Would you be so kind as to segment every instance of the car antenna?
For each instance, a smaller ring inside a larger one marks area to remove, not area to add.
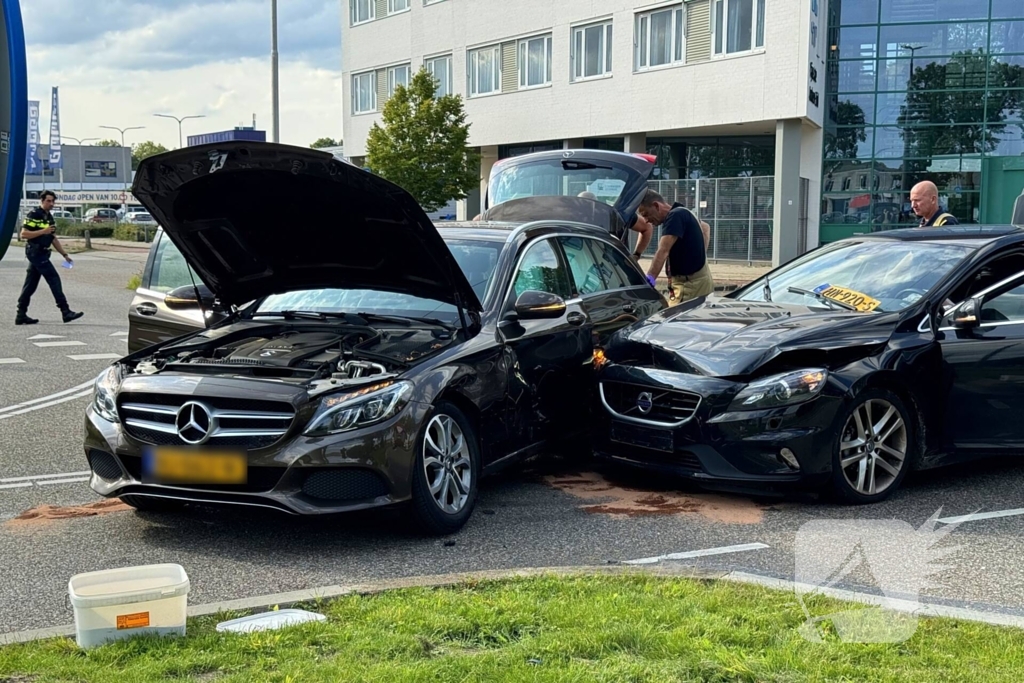
[[[768,276],[766,274],[765,279],[765,284],[763,290],[763,294],[765,302],[772,302],[772,299],[770,283]]]

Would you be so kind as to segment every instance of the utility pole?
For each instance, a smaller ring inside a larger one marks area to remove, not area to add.
[[[179,118],[173,115],[161,114],[155,114],[153,116],[173,119],[178,122],[179,132],[179,149],[183,148],[182,126],[182,122],[185,120],[197,118],[204,118],[206,115],[191,115]]]
[[[278,53],[278,33],[277,0],[271,0],[272,41],[271,54],[272,80],[272,142],[278,143],[280,136],[279,82]]]
[[[121,135],[122,148],[125,148],[125,135],[126,131],[144,129],[144,126],[140,126],[124,128],[120,128],[111,126],[100,126],[98,127],[119,131]],[[129,152],[126,169],[126,177],[124,194],[127,195],[131,178],[132,168],[130,150]],[[125,203],[125,208],[127,205],[127,200]]]

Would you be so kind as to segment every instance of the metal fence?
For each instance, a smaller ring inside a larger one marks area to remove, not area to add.
[[[708,248],[708,258],[713,261],[770,262],[772,258],[772,242],[774,179],[771,175],[760,177],[649,181],[649,186],[663,196],[668,203],[678,202],[690,209],[711,227],[711,239]],[[661,227],[645,252],[647,256],[654,256],[661,233]],[[635,232],[632,238],[635,245]]]

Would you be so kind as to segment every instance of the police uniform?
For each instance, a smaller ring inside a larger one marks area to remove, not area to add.
[[[38,321],[28,317],[27,313],[31,298],[37,289],[40,279],[45,279],[51,291],[57,306],[61,311],[64,322],[69,322],[82,316],[82,314],[71,311],[63,291],[60,277],[50,260],[51,250],[55,234],[46,234],[28,240],[25,249],[25,255],[29,262],[23,287],[18,302],[16,324],[33,324]],[[37,231],[56,225],[50,212],[38,206],[27,215],[24,225],[26,230]]]
[[[936,211],[936,213],[929,219],[922,218],[919,227],[938,227],[954,225],[959,225],[958,220],[952,215],[948,213],[940,211]]]

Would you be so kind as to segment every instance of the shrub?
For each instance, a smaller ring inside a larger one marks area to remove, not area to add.
[[[118,226],[112,231],[114,240],[145,242],[151,242],[157,229],[155,226],[144,227],[125,223],[116,225]]]
[[[94,238],[108,238],[113,236],[115,227],[113,223],[78,223],[64,219],[57,219],[56,224],[56,233],[58,236],[79,237],[83,237],[86,230],[90,231],[90,236]]]

